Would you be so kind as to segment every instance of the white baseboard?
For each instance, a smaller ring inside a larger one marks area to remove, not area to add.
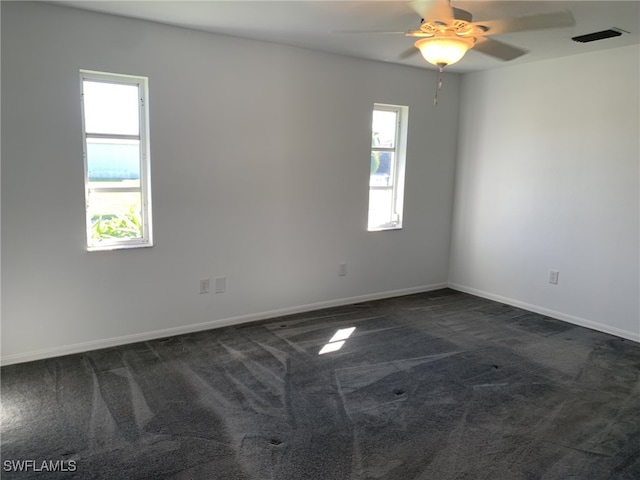
[[[448,287],[452,289],[480,297],[510,305],[566,322],[623,338],[637,342],[640,342],[640,332],[634,332],[620,329],[607,325],[539,306],[494,294],[462,285],[449,282]]]
[[[35,351],[4,356],[0,358],[1,366],[32,361],[95,350],[189,333],[235,325],[327,308],[331,307],[347,305],[369,301],[431,291],[447,287],[446,283],[434,284],[344,298],[262,312],[227,318],[214,320],[207,322],[110,338],[68,345]]]

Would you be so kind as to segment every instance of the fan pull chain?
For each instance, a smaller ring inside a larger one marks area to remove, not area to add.
[[[436,90],[434,98],[434,106],[438,106],[438,94],[439,90],[442,88],[442,80],[443,66],[439,64],[439,69],[438,73],[437,80]]]

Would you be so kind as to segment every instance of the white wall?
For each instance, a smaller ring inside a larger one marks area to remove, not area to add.
[[[639,234],[639,131],[639,69],[640,47],[634,46],[466,75],[462,79],[461,114],[450,274],[450,283],[455,288],[520,306],[628,338],[640,341],[639,284],[640,249]],[[548,278],[551,268],[560,272],[558,285],[549,285]]]
[[[203,33],[43,4],[2,2],[2,357],[5,364],[299,310],[445,285],[447,281],[457,124],[459,76],[447,75],[438,108],[432,107],[433,72]],[[87,253],[85,249],[84,202],[78,70],[82,69],[144,75],[150,78],[151,156],[155,246],[147,250]],[[366,233],[371,108],[375,102],[409,105],[409,132],[404,231]],[[227,293],[198,295],[200,278],[227,277]],[[338,277],[338,263],[348,262],[348,276]]]

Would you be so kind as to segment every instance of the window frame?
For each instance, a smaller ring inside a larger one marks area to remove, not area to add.
[[[390,172],[391,186],[381,186],[371,185],[369,180],[369,196],[368,207],[367,230],[371,232],[378,231],[399,230],[403,229],[405,176],[407,143],[408,117],[409,110],[408,106],[375,103],[372,112],[372,120],[375,111],[388,111],[396,113],[396,126],[394,147],[377,147],[371,144],[370,153],[377,152],[388,152],[393,154],[394,161],[392,171]],[[391,217],[390,222],[380,225],[372,226],[369,221],[369,213],[371,210],[371,190],[376,191],[391,190]],[[373,129],[371,133],[373,136]]]
[[[87,251],[99,251],[149,247],[153,246],[150,169],[148,89],[148,77],[85,70],[80,70],[81,127],[82,131],[85,195],[86,235]],[[131,135],[104,133],[87,133],[85,122],[84,82],[86,81],[129,86],[134,85],[138,87],[138,135]],[[134,140],[139,142],[140,186],[98,187],[90,186],[87,141],[90,139]],[[105,192],[115,193],[130,192],[139,192],[141,200],[140,210],[141,214],[142,237],[113,238],[97,240],[92,238],[92,221],[90,209],[90,196],[92,192],[98,193]]]

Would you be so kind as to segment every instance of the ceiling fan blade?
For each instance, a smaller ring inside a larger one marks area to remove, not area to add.
[[[406,35],[408,31],[399,31],[377,30],[331,30],[330,33],[333,34],[389,34],[393,34]]]
[[[506,61],[512,60],[528,53],[528,51],[487,37],[477,37],[473,49],[480,52],[497,58]]]
[[[493,35],[532,30],[567,27],[575,25],[575,20],[571,12],[567,11],[559,12],[504,19],[477,22],[477,24],[487,29],[485,34]]]
[[[461,20],[466,22],[471,23],[473,18],[471,13],[467,11],[460,9],[461,8],[452,7],[453,14],[453,18],[457,20]]]
[[[400,59],[407,59],[412,57],[416,55],[420,52],[416,47],[412,46],[411,48],[405,50],[398,55],[399,60]]]
[[[447,0],[413,0],[410,4],[411,8],[426,21],[436,21],[441,20],[443,21],[454,17],[454,12]]]

